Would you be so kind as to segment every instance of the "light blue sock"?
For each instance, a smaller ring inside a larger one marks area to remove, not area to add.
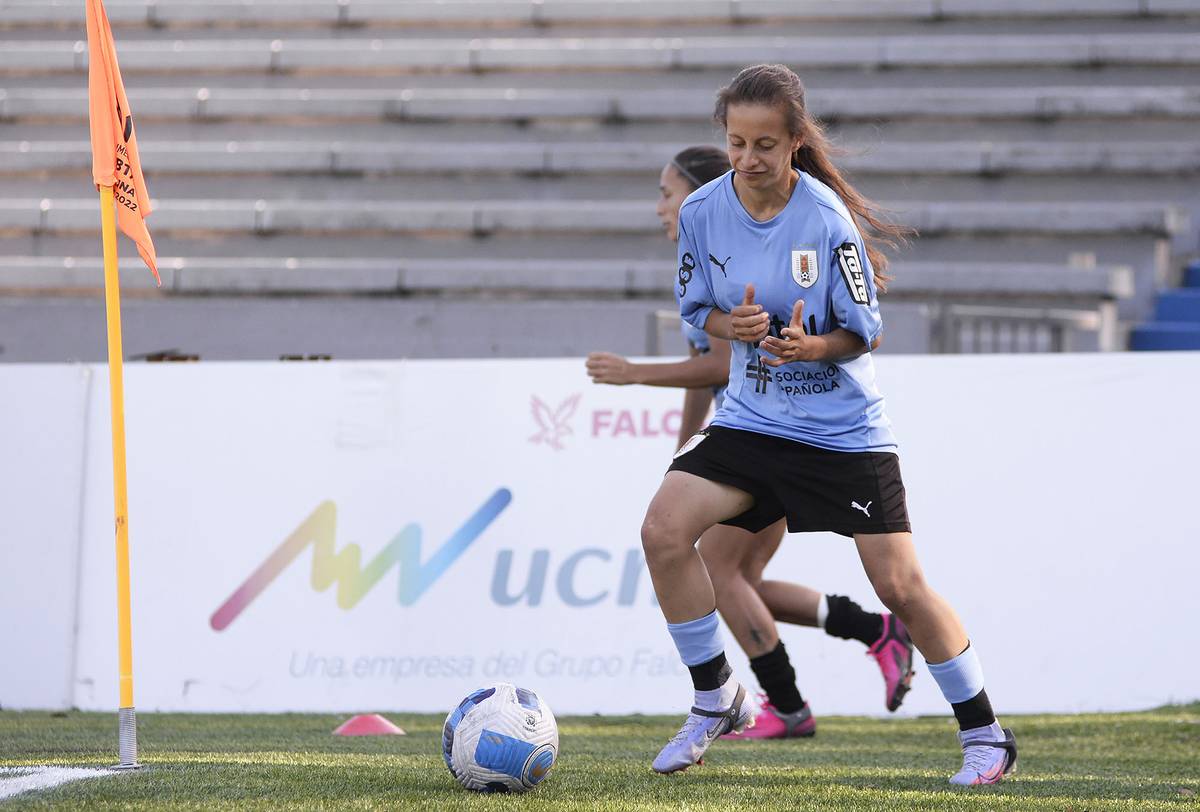
[[[933,664],[927,663],[928,668],[948,702],[952,704],[968,701],[976,696],[984,689],[984,677],[982,667],[973,646],[969,644],[967,649],[957,656],[943,663]]]
[[[684,665],[695,666],[712,660],[722,653],[724,648],[720,633],[716,610],[700,618],[676,624],[668,623],[667,628],[674,641]]]

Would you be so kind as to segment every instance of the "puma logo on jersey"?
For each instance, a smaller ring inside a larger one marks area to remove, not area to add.
[[[870,519],[869,507],[873,504],[873,500],[868,502],[865,507],[861,505],[856,501],[852,501],[851,506],[853,508],[862,511]]]
[[[722,272],[723,276],[727,278],[726,267],[727,263],[732,259],[731,255],[726,257],[726,258],[723,262],[717,259],[711,252],[708,257],[711,263],[716,264]]]

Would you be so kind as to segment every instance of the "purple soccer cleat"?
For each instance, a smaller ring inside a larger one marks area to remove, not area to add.
[[[653,762],[653,770],[662,774],[680,772],[702,762],[702,757],[710,745],[723,734],[729,732],[740,732],[753,723],[753,704],[747,698],[745,688],[733,681],[736,690],[729,708],[717,711],[693,707],[680,730],[663,748]]]
[[[868,655],[876,660],[885,681],[885,703],[888,710],[894,712],[900,707],[906,694],[910,690],[911,681],[915,673],[912,668],[913,645],[906,628],[900,620],[890,613],[882,613],[883,631],[880,637],[868,650]]]
[[[1016,770],[1017,750],[1015,737],[1011,729],[1001,728],[997,722],[988,726],[960,732],[959,736],[964,757],[962,769],[949,779],[951,784],[961,786],[987,785],[997,783]]]

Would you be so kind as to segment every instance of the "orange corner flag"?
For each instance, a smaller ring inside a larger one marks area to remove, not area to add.
[[[122,232],[136,243],[139,253],[161,287],[161,282],[156,265],[156,252],[144,218],[151,214],[150,199],[141,168],[131,114],[118,65],[115,46],[102,0],[86,0],[86,11],[89,65],[89,114],[93,161],[93,176],[97,187],[112,186],[117,204],[117,224]]]

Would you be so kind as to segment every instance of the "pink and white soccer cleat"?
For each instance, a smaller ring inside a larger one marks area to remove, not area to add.
[[[894,712],[900,707],[906,694],[910,690],[911,681],[915,673],[912,668],[913,645],[906,628],[900,620],[890,613],[884,613],[882,617],[883,623],[883,632],[879,639],[869,647],[867,654],[876,660],[885,681],[885,704],[888,710]]]
[[[807,702],[798,711],[791,713],[781,713],[760,694],[761,706],[752,725],[740,733],[727,733],[721,738],[740,739],[777,739],[801,737],[811,737],[815,735],[815,719]]]
[[[959,737],[963,751],[963,765],[960,771],[950,778],[950,784],[965,786],[995,784],[1016,770],[1017,752],[1015,736],[1009,728],[1000,729],[998,722],[988,726],[960,732]]]
[[[735,682],[736,692],[729,708],[717,711],[693,707],[681,728],[660,752],[653,762],[653,770],[663,774],[683,771],[694,765],[702,762],[702,757],[710,745],[723,734],[730,731],[739,732],[754,723],[752,715],[753,704],[747,699],[745,688]]]

